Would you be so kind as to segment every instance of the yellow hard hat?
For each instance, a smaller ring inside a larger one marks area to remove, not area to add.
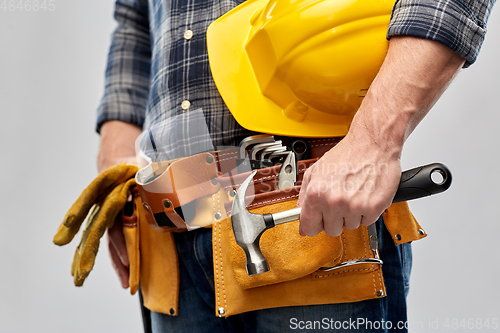
[[[353,117],[382,63],[388,48],[386,34],[394,1],[378,0],[248,0],[213,22],[208,28],[207,35],[208,50],[211,69],[217,88],[232,114],[240,125],[252,131],[291,136],[314,137],[345,136]]]

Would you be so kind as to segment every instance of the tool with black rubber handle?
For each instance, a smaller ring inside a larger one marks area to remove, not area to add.
[[[265,258],[260,251],[259,242],[261,236],[264,231],[280,224],[293,221],[298,220],[302,209],[299,207],[281,212],[264,214],[263,215],[251,213],[247,209],[245,201],[245,193],[256,172],[253,172],[241,185],[237,192],[233,202],[231,219],[232,227],[236,242],[245,251],[247,274],[252,275],[261,274],[268,271],[269,267]],[[436,163],[408,170],[402,173],[400,184],[395,196],[392,202],[399,202],[423,197],[442,192],[448,189],[451,184],[451,173],[447,167],[439,163]]]
[[[437,163],[427,165],[408,170],[402,173],[400,184],[393,200],[395,202],[407,201],[440,193],[447,190],[450,186],[452,181],[452,176],[450,170],[443,164]]]
[[[393,203],[411,200],[443,192],[450,187],[452,178],[451,173],[447,167],[440,163],[435,163],[404,171],[402,174],[398,189],[393,199]],[[267,227],[292,221],[299,219],[301,208],[299,207],[293,209],[276,213],[263,215]],[[437,182],[432,179],[439,175],[441,179]]]

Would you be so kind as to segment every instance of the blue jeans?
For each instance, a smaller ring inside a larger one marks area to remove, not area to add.
[[[367,332],[408,331],[397,327],[406,324],[406,297],[409,286],[408,281],[411,268],[411,246],[407,244],[396,246],[380,218],[377,224],[378,228],[380,257],[384,261],[383,274],[387,293],[387,297],[352,303],[286,307],[267,309],[249,312],[224,318],[215,317],[215,302],[211,229],[199,229],[195,231],[174,234],[179,256],[180,274],[179,315],[175,317],[151,311],[151,324],[153,333],[176,332],[200,333],[205,332],[271,332],[275,333],[300,331],[307,332],[331,330]]]

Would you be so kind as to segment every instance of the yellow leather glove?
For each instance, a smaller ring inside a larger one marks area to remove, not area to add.
[[[126,204],[128,191],[135,183],[134,175],[138,170],[138,166],[122,163],[106,170],[93,180],[68,211],[53,240],[56,245],[66,245],[71,241],[79,230],[81,225],[86,217],[86,225],[79,245],[76,250],[71,272],[74,278],[74,282],[76,286],[81,286],[93,267],[101,238],[104,234],[107,228],[112,226],[117,215],[123,208]]]

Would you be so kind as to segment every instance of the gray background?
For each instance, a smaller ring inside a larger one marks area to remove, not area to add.
[[[103,74],[111,32],[114,27],[112,16],[113,2],[92,0],[64,2],[56,0],[54,11],[0,10],[0,140],[2,187],[0,205],[0,332],[137,332],[141,330],[138,300],[122,290],[109,262],[106,248],[102,245],[94,270],[82,288],[74,288],[70,268],[76,241],[63,248],[56,247],[51,240],[66,211],[84,188],[96,175],[96,158],[98,137],[94,131],[95,113],[103,88]],[[498,277],[500,257],[497,244],[500,231],[497,209],[500,184],[497,151],[500,117],[498,105],[500,66],[497,62],[500,49],[500,12],[497,8],[491,16],[488,36],[477,64],[461,73],[441,100],[408,141],[403,156],[403,167],[407,169],[419,165],[437,161],[447,164],[453,172],[455,182],[448,192],[430,199],[422,199],[411,203],[414,214],[430,236],[414,244],[414,268],[409,299],[410,322],[419,327],[413,331],[429,331],[429,321],[443,330],[447,319],[489,319],[500,317]]]

